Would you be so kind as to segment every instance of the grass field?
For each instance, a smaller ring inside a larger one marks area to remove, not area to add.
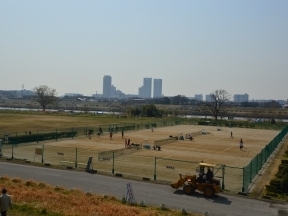
[[[180,173],[184,174],[188,173],[195,174],[195,168],[200,161],[218,164],[215,169],[217,177],[222,177],[221,165],[226,165],[225,170],[225,188],[229,190],[237,192],[241,190],[242,184],[243,172],[242,168],[270,142],[280,131],[274,130],[269,130],[238,128],[223,127],[218,132],[217,127],[209,126],[184,125],[164,127],[152,129],[125,132],[124,137],[131,140],[131,143],[149,144],[153,147],[154,141],[167,138],[171,135],[174,136],[184,135],[188,133],[195,133],[194,141],[186,140],[179,140],[162,146],[161,151],[144,149],[115,155],[113,164],[112,153],[102,160],[98,160],[99,152],[124,148],[125,143],[121,136],[121,133],[115,133],[111,140],[108,133],[100,136],[94,135],[89,139],[85,136],[69,139],[47,142],[44,143],[44,163],[70,165],[74,166],[77,164],[78,168],[84,168],[89,156],[93,156],[93,169],[111,172],[113,168],[115,173],[145,177],[152,179],[156,174],[156,178],[169,181],[174,181],[178,179]],[[41,162],[43,156],[39,155],[35,155],[35,148],[42,148],[43,143],[32,145],[19,145],[13,149],[14,158],[20,158],[32,161]],[[8,157],[11,155],[11,148],[3,148],[3,154]],[[240,151],[239,144],[240,137],[244,142],[244,149]],[[207,131],[207,134],[201,134],[203,130]],[[232,130],[233,138],[229,137]]]
[[[170,216],[177,216],[184,215],[178,210],[172,210],[168,209],[162,210],[158,207],[140,206],[140,204],[131,205],[122,203],[121,201],[112,196],[96,194],[82,191],[76,188],[71,189],[59,187],[58,186],[54,187],[42,182],[36,182],[32,180],[22,180],[18,178],[9,178],[4,176],[0,176],[0,188],[6,187],[8,190],[8,194],[12,194],[13,209],[8,211],[7,215],[14,216],[37,216],[41,215],[50,216],[79,216],[83,215],[90,216],[105,215],[110,216],[115,215],[132,216],[136,215],[149,216],[161,215]],[[189,213],[188,216],[195,216],[200,214],[195,214]]]

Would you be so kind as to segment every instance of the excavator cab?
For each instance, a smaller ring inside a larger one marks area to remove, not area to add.
[[[219,193],[221,190],[220,184],[220,180],[219,179],[214,177],[214,170],[215,164],[210,164],[201,162],[197,168],[196,169],[197,176],[195,175],[188,174],[184,175],[179,174],[181,179],[176,182],[170,184],[171,187],[177,189],[183,186],[183,190],[185,194],[190,194],[197,190],[204,193],[204,195],[210,197],[214,195],[215,193]]]

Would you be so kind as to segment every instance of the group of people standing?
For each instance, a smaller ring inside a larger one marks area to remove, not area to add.
[[[126,140],[128,139],[125,139],[125,148],[131,147],[130,146],[130,139]]]

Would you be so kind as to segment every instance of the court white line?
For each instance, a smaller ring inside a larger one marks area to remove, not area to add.
[[[220,152],[221,153],[222,153],[236,146],[232,146]]]

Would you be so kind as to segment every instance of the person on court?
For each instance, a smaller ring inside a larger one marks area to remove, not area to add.
[[[189,134],[189,140],[191,141],[195,139],[190,135]]]
[[[243,144],[243,141],[241,137],[239,144],[240,148],[241,151],[244,147]]]

